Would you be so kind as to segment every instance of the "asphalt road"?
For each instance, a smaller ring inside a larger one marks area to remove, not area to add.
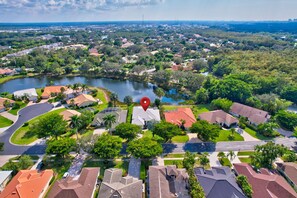
[[[11,155],[30,154],[44,154],[45,149],[45,145],[23,146],[19,146],[11,144],[9,140],[13,133],[26,122],[31,119],[45,113],[49,111],[53,108],[53,105],[48,103],[40,103],[42,104],[37,104],[26,107],[19,111],[19,115],[18,119],[12,126],[2,133],[0,135],[0,142],[4,142],[4,151],[0,153],[0,155]]]

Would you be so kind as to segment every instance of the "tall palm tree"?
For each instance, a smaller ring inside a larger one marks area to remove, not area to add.
[[[231,158],[229,159],[232,161],[235,157],[236,156],[234,152],[235,151],[228,151],[230,152],[226,155]]]
[[[82,92],[86,91],[88,88],[89,87],[85,84],[83,84],[81,85],[82,91]]]
[[[116,123],[116,116],[112,114],[109,114],[104,117],[103,118],[104,124],[106,128],[109,132],[110,134],[111,132],[111,130],[112,124]]]
[[[115,93],[111,93],[110,97],[111,103],[112,101],[114,108],[116,106],[116,102],[118,99],[118,95]]]
[[[78,129],[80,125],[80,120],[78,115],[75,115],[71,117],[70,124],[71,128],[73,128],[74,129],[76,133],[77,139],[78,141]]]

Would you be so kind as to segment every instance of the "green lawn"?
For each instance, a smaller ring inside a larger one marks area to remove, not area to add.
[[[178,169],[179,168],[183,168],[183,162],[182,164],[183,160],[166,160],[165,158],[164,163],[164,165],[176,165]]]
[[[95,98],[100,99],[103,103],[104,104],[97,105],[96,108],[97,109],[100,111],[101,111],[107,108],[108,106],[108,101],[106,99],[105,95],[104,90],[100,89],[101,88],[96,88],[98,91],[96,96],[95,97]]]
[[[163,157],[165,158],[184,158],[185,154],[183,153],[173,153],[169,154],[167,154],[167,155]]]
[[[28,122],[30,124],[27,126],[23,126],[20,128],[12,135],[11,140],[12,143],[20,145],[27,145],[33,142],[38,139],[37,135],[35,134],[30,133],[29,128],[30,130],[30,125],[35,122],[39,119],[48,115],[54,114],[55,113],[59,113],[65,111],[65,108],[62,108],[60,109],[46,113],[40,116],[33,119]]]
[[[239,160],[243,163],[249,163],[250,165],[251,161],[251,158],[242,158],[244,157],[240,158],[239,156]]]
[[[9,111],[8,112],[14,115],[17,115],[17,112],[21,109],[25,107],[26,107],[27,104],[20,101],[16,101],[17,104],[19,104],[20,108],[13,108]]]
[[[230,161],[227,157],[222,157],[224,158],[220,158],[219,160],[222,165],[222,166],[226,166],[231,167],[232,165]]]
[[[0,128],[2,128],[10,126],[12,123],[13,125],[13,121],[10,120],[0,115]]]
[[[32,160],[38,160],[39,158],[39,156],[35,155],[29,155]],[[10,159],[14,160],[20,160],[18,159],[22,156],[20,155],[18,156],[17,156],[13,158]]]
[[[0,80],[0,84],[2,84],[8,81],[19,78],[26,77],[22,75],[14,75],[16,76],[11,76],[1,77]]]
[[[133,109],[134,105],[130,105],[127,110],[128,110],[127,115],[126,123],[127,121],[127,123],[131,123],[132,121],[132,117]]]
[[[126,176],[128,172],[129,162],[127,161],[110,161],[106,164],[102,161],[94,161],[91,159],[84,161],[83,167],[100,167],[100,177],[103,177],[105,169],[112,168],[118,168],[123,170],[123,176]]]
[[[39,97],[41,97],[42,93],[41,89],[43,88],[39,88],[37,89],[36,90],[36,91]]]
[[[255,151],[241,151],[239,152],[238,152],[237,156],[249,156],[255,153],[253,152]]]
[[[188,135],[177,135],[179,136],[174,136],[171,140],[172,143],[184,143],[188,141],[189,141],[189,139]]]
[[[146,179],[148,167],[152,165],[152,161],[143,161],[142,159],[141,163],[140,178],[141,179],[144,181]]]
[[[270,137],[266,137],[258,133],[252,129],[248,127],[247,127],[243,130],[245,131],[249,134],[255,138],[259,139],[260,140],[269,140],[274,139]]]
[[[156,141],[160,143],[164,143],[164,139],[161,137],[157,135],[156,134],[153,138],[153,135],[151,131],[149,130],[147,130],[143,132],[143,137],[147,137]]]
[[[244,141],[244,138],[242,136],[235,132],[234,135],[234,139],[232,139],[230,138],[231,132],[230,130],[221,130],[220,133],[219,137],[215,139],[214,143],[215,142],[226,141]]]

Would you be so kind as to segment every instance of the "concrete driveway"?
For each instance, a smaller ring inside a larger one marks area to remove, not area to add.
[[[10,138],[15,131],[19,128],[26,122],[36,117],[49,111],[53,108],[53,105],[48,103],[44,103],[40,104],[35,104],[24,108],[19,111],[19,116],[17,121],[10,127],[7,130],[0,134],[0,141],[5,143],[4,147],[4,151],[0,153],[2,155],[19,155],[24,153],[27,154],[43,154],[45,150],[45,145],[24,146],[20,146],[16,145],[10,143]]]
[[[13,115],[10,113],[6,111],[2,112],[1,111],[0,115],[14,122],[16,121],[18,117],[14,115]]]

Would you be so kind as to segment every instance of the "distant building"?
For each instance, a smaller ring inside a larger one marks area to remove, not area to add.
[[[213,167],[213,168],[209,170],[205,170],[204,168],[195,168],[194,171],[197,179],[200,184],[204,190],[204,191],[206,198],[225,198],[229,197],[244,198],[246,197],[239,186],[238,185],[236,181],[235,175],[234,175],[229,167]]]
[[[10,105],[8,106],[13,106],[15,103],[15,101],[10,99],[5,98],[1,98],[0,96],[0,112],[2,112],[6,110],[5,104],[7,100],[8,101]]]
[[[277,168],[282,175],[284,175],[284,176],[291,185],[297,190],[297,164],[293,162],[286,162],[282,163],[277,163]]]
[[[0,75],[13,75],[17,72],[13,69],[14,70],[11,69],[6,68],[4,69],[0,69]]]
[[[92,48],[90,49],[89,50],[89,54],[92,56],[100,56],[100,54],[99,54],[97,49],[96,48]]]
[[[103,119],[105,116],[110,114],[115,115],[116,119],[116,124],[115,122],[112,126],[113,130],[117,125],[121,123],[125,123],[127,118],[127,110],[123,110],[119,108],[113,108],[109,107],[111,108],[107,108],[95,115],[94,119],[91,125],[97,127],[104,127],[104,121]]]
[[[61,90],[64,89],[65,92],[67,89],[67,87],[63,86],[48,86],[46,87],[45,87],[43,92],[41,96],[41,98],[46,99],[50,98],[52,95],[56,95],[62,92]]]
[[[128,42],[124,43],[121,47],[122,48],[127,48],[133,46],[135,44],[132,42]]]
[[[31,101],[37,101],[38,97],[38,95],[35,88],[29,88],[31,89],[26,89],[13,92],[14,98],[17,99],[21,99],[26,98]]]
[[[279,175],[269,172],[269,170],[265,169],[260,169],[260,173],[255,172],[252,167],[248,164],[244,163],[241,163],[237,164],[233,164],[235,170],[237,174],[246,176],[248,181],[252,187],[253,192],[252,197],[255,198],[278,198],[276,197],[283,198],[296,198],[297,194],[292,187],[288,184],[284,178]]]
[[[173,111],[164,112],[164,116],[166,121],[177,125],[180,126],[182,126],[182,121],[185,121],[184,127],[186,128],[190,128],[192,125],[192,124],[196,122],[196,119],[191,109],[189,108],[178,108],[177,110]]]
[[[111,169],[106,169],[104,175],[103,181],[101,184],[99,192],[98,198],[142,198],[142,180],[140,180],[130,176],[122,177],[122,170],[113,168]]]
[[[90,95],[84,94],[82,94],[72,99],[68,100],[67,99],[67,104],[70,105],[74,105],[80,108],[85,107],[92,105],[96,103],[98,103],[98,101]]]
[[[78,178],[68,177],[55,182],[49,193],[47,197],[50,198],[93,198],[97,183],[97,180],[100,173],[100,168],[83,168]]]
[[[79,116],[82,114],[80,112],[73,110],[66,110],[62,112],[58,115],[62,115],[64,120],[69,121],[72,119],[70,118],[76,115]]]
[[[263,123],[267,122],[270,118],[270,116],[268,112],[258,109],[245,105],[238,103],[233,103],[233,104],[230,109],[230,113],[238,117],[243,117],[247,118],[250,123],[251,124],[256,125],[256,126],[262,123]]]
[[[147,123],[150,122],[159,122],[161,121],[160,114],[159,110],[154,108],[148,108],[145,112],[141,106],[135,106],[137,107],[133,107],[132,124],[135,124],[141,126],[145,128],[147,127]]]
[[[0,195],[1,197],[1,193],[4,189],[6,185],[10,180],[12,177],[12,171],[0,171]]]
[[[53,170],[48,169],[43,171],[39,172],[36,170],[20,170],[13,178],[5,188],[0,194],[0,197],[15,198],[25,198],[23,197],[32,198],[43,198],[49,186],[49,184],[53,176]]]
[[[220,110],[216,110],[214,111],[206,112],[199,114],[198,118],[201,120],[204,120],[212,124],[218,124],[221,126],[231,127],[233,124],[233,126],[238,124],[239,123],[238,119],[229,114],[224,112],[225,111]]]
[[[177,169],[175,165],[171,166],[150,166],[148,172],[148,189],[147,191],[150,198],[177,198],[175,197],[182,198],[190,198],[190,194],[189,196],[188,191],[189,186],[188,181],[189,177],[185,169]]]

